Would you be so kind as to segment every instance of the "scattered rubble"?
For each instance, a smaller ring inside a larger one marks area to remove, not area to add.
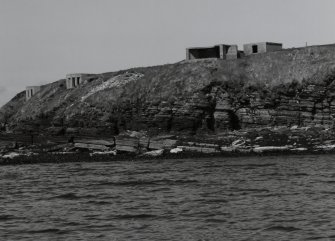
[[[88,138],[72,138],[70,143],[65,143],[66,137],[62,144],[53,140],[47,140],[42,143],[38,143],[34,145],[21,143],[16,141],[0,141],[0,162],[3,163],[3,160],[10,160],[33,157],[34,155],[49,154],[56,156],[74,155],[85,154],[93,158],[101,156],[105,156],[109,158],[136,156],[141,157],[162,157],[180,153],[180,156],[195,155],[199,154],[204,155],[224,155],[229,154],[240,155],[259,155],[275,153],[302,153],[306,152],[321,153],[335,152],[335,142],[333,130],[322,130],[322,132],[314,128],[305,128],[296,127],[292,128],[281,128],[271,129],[267,128],[259,129],[250,129],[247,131],[236,131],[220,134],[201,136],[178,136],[172,135],[156,136],[150,137],[146,133],[142,132],[127,131],[118,136],[98,139]]]
[[[112,88],[116,87],[120,87],[126,85],[127,83],[141,79],[144,75],[139,73],[130,73],[126,72],[125,74],[118,75],[109,79],[101,84],[97,86],[91,90],[85,95],[80,99],[83,101],[92,95],[97,93],[98,92],[103,90]]]

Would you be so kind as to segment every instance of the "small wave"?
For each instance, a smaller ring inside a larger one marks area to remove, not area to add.
[[[306,240],[321,240],[319,239],[326,240],[324,239],[328,240],[326,239],[331,237],[318,236],[316,237],[307,237]]]
[[[305,221],[305,219],[285,219],[287,220],[283,219],[281,220],[274,220],[271,222],[275,223],[279,223],[292,222],[296,222]]]
[[[51,199],[61,199],[72,200],[76,200],[82,198],[73,193],[65,193],[67,194],[63,194],[52,197]]]
[[[263,174],[262,176],[266,177],[269,176],[273,177],[274,176],[280,176],[278,177],[286,176],[282,173],[277,172],[273,172],[271,173]]]
[[[144,214],[133,214],[135,215],[130,214],[126,214],[124,215],[120,215],[114,216],[115,218],[120,219],[147,219],[154,218],[158,217],[156,215]]]
[[[289,196],[293,196],[297,194],[295,193],[271,193],[267,194],[255,194],[254,197],[278,197]]]
[[[0,221],[4,221],[8,220],[15,219],[15,217],[11,215],[0,215]]]
[[[140,186],[149,185],[154,185],[157,183],[153,181],[142,181],[138,180],[140,181],[129,181],[113,182],[106,182],[95,184],[97,186],[135,186],[142,185]]]
[[[228,221],[223,219],[218,219],[212,218],[210,219],[206,219],[206,222],[219,223],[224,223]]]
[[[334,195],[335,193],[335,191],[323,191],[320,193],[330,195]]]
[[[227,203],[228,201],[229,200],[223,199],[210,199],[208,200],[204,199],[204,202],[207,203]]]
[[[306,173],[292,173],[294,174],[289,174],[289,176],[310,176]]]
[[[226,167],[243,167],[252,168],[257,167],[255,168],[260,167],[265,167],[276,166],[276,164],[275,163],[271,163],[269,164],[233,164],[223,165]]]
[[[78,222],[68,222],[64,224],[67,226],[79,226],[82,224]]]
[[[224,166],[222,165],[205,165],[202,167],[207,168],[221,168]]]
[[[0,174],[1,178],[2,179],[6,179],[10,180],[17,179],[19,178],[19,174],[18,173],[14,173],[6,172],[8,173]]]
[[[54,196],[49,199],[59,199],[72,200],[76,200],[86,198],[96,198],[96,196],[94,195],[88,195],[78,196],[77,194],[73,193],[64,193],[66,194],[62,194],[55,196]]]
[[[163,184],[187,184],[194,183],[198,183],[198,181],[196,180],[163,180],[163,182],[162,180]]]
[[[295,227],[289,226],[274,226],[270,227],[264,230],[267,231],[281,231],[290,232],[302,230],[300,229]]]
[[[142,180],[132,181],[114,182],[104,182],[96,184],[93,185],[97,186],[137,186],[156,185],[176,185],[181,184],[198,183],[198,181],[196,180],[173,180],[163,179],[161,180],[146,181]]]
[[[243,189],[245,188],[234,188],[236,189],[231,189],[231,191],[246,192],[271,192],[267,189],[261,189],[249,188]]]
[[[327,183],[331,184],[335,183],[335,180],[330,180],[332,181],[324,181],[322,182]]]
[[[33,230],[27,231],[27,233],[33,233],[31,234],[36,233],[58,233],[62,231],[59,229],[49,228],[49,229]]]
[[[103,205],[110,205],[111,203],[112,202],[102,201],[96,201],[93,200],[86,202],[90,204]]]
[[[149,192],[160,192],[169,191],[172,189],[169,187],[156,187],[158,188],[153,188],[150,190],[147,191]]]

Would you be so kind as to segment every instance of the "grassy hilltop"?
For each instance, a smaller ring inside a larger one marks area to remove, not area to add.
[[[332,126],[335,109],[335,45],[328,45],[294,49],[288,49],[276,52],[255,55],[236,60],[217,60],[213,59],[192,61],[153,67],[139,68],[100,74],[94,81],[67,91],[64,79],[43,86],[41,92],[26,102],[24,92],[20,93],[0,109],[0,122],[8,124],[11,129],[18,131],[32,130],[38,132],[61,134],[74,129],[80,133],[93,135],[104,134],[117,134],[125,130],[148,131],[153,134],[181,132],[192,135],[197,133],[214,134],[230,130],[257,127],[291,125],[306,126],[317,125]]]

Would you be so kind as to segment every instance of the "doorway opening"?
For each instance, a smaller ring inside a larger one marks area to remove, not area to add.
[[[258,53],[258,46],[256,45],[252,45],[252,53]]]

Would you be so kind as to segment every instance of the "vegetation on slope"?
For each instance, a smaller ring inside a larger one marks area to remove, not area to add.
[[[128,70],[101,74],[96,80],[71,90],[66,90],[65,81],[61,80],[43,87],[40,93],[25,103],[24,92],[18,95],[0,110],[0,121],[10,123],[12,129],[46,131],[58,134],[74,130],[92,134],[117,134],[124,130],[145,130],[154,133],[181,131],[191,134],[202,133],[216,133],[231,129],[265,126],[286,125],[310,125],[314,124],[331,125],[335,107],[333,82],[335,78],[335,46],[331,45],[288,50],[252,56],[237,60],[207,60],[184,62],[168,65],[143,68],[136,68]]]

